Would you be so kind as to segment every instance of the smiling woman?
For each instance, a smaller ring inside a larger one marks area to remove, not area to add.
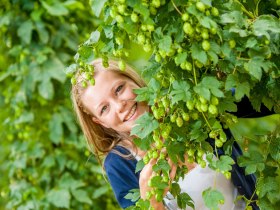
[[[87,87],[81,97],[81,102],[84,107],[92,114],[92,120],[96,123],[101,125],[107,128],[111,128],[118,132],[128,132],[131,130],[135,120],[146,111],[148,111],[147,105],[142,102],[138,103],[134,100],[137,94],[133,93],[133,89],[140,88],[132,79],[127,76],[114,71],[101,70],[95,73],[95,85]]]
[[[94,69],[94,70],[90,76],[95,78],[95,85],[90,85],[89,81],[85,89],[84,80],[87,75],[83,72],[77,72],[76,77],[77,82],[72,88],[72,97],[73,105],[82,129],[86,137],[88,144],[100,161],[100,157],[105,155],[109,152],[123,139],[128,137],[133,124],[134,120],[148,109],[148,106],[143,103],[136,103],[133,99],[137,96],[133,93],[133,89],[143,87],[145,83],[134,70],[127,66],[125,71],[120,71],[117,61],[110,60],[108,68],[103,67],[102,60],[98,59],[91,63]]]

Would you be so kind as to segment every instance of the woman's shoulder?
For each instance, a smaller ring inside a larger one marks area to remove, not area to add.
[[[135,158],[128,156],[132,154],[131,153],[128,149],[122,146],[117,145],[109,152],[105,158],[104,163],[105,170],[112,167],[116,167],[117,165],[124,164],[130,164],[135,162]]]

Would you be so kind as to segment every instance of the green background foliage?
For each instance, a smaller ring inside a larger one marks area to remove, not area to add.
[[[149,82],[148,87],[138,90],[138,100],[144,100],[157,107],[156,98],[161,100],[167,95],[170,100],[169,105],[180,105],[185,112],[190,108],[183,105],[194,96],[201,96],[208,100],[214,95],[219,98],[218,114],[235,110],[234,101],[240,100],[244,95],[251,96],[251,102],[257,110],[262,102],[269,108],[279,112],[279,68],[279,11],[275,1],[230,1],[236,4],[226,5],[224,0],[212,1],[223,13],[222,19],[214,18],[220,25],[218,37],[213,35],[210,43],[211,49],[206,45],[201,46],[197,40],[191,45],[185,37],[181,16],[176,11],[174,4],[184,12],[185,1],[178,0],[168,1],[156,1],[149,9],[141,3],[150,1],[127,0],[128,14],[133,11],[142,19],[140,23],[147,26],[140,29],[141,24],[134,24],[135,18],[125,17],[125,23],[121,22],[121,17],[112,18],[112,9],[119,13],[124,7],[117,8],[123,0],[115,1],[115,5],[109,0],[63,0],[1,0],[0,5],[0,107],[1,111],[0,144],[0,209],[115,209],[119,209],[108,184],[104,179],[102,170],[88,150],[72,112],[69,93],[71,85],[63,70],[72,63],[75,54],[76,67],[80,62],[87,63],[99,55],[105,60],[112,55],[128,62],[137,67]],[[236,139],[242,146],[245,152],[240,161],[248,173],[256,173],[259,179],[257,193],[261,199],[261,209],[271,209],[279,204],[279,150],[279,135],[274,133],[275,124],[279,123],[279,115],[258,120],[241,120],[236,124],[229,123]],[[186,136],[181,130],[186,129],[188,133],[187,138],[196,146],[188,152],[198,154],[198,143],[202,143],[208,132],[202,117],[195,120],[193,115],[188,126],[180,119],[168,124],[157,123],[157,119],[170,118],[158,111],[145,116],[133,132],[142,134],[143,140],[138,140],[138,145],[148,150],[152,139],[151,135],[157,128],[166,132],[161,134],[167,138],[172,137],[174,141],[166,147],[171,158],[176,160],[178,154],[184,153]],[[221,198],[221,194],[209,189],[204,195],[209,206],[215,207]],[[195,61],[198,84],[193,85],[193,74],[189,72],[187,61]],[[211,164],[218,168],[230,168],[231,159],[225,158]],[[223,122],[210,121],[212,130],[220,130],[230,117],[218,119]],[[205,18],[199,23],[209,29],[216,24],[209,18]],[[181,207],[189,203],[189,197],[185,194],[178,195]],[[159,11],[158,17],[153,7],[159,3],[167,2]],[[189,11],[195,18],[203,16],[193,7]],[[157,170],[169,171],[167,165],[162,161]],[[236,88],[235,97],[230,97],[228,93],[232,87]],[[178,46],[184,40],[188,45],[182,45],[185,51]],[[210,6],[211,0],[201,0]],[[152,120],[152,124],[146,125],[146,119]],[[66,69],[68,73],[73,70],[73,66]],[[144,206],[148,204],[140,200],[140,205]],[[183,123],[183,129],[175,127]],[[236,43],[228,42],[234,38]],[[218,39],[225,39],[220,44]],[[154,24],[157,28],[149,27]],[[155,183],[161,182],[155,179]]]
[[[88,150],[84,140],[77,125],[72,110],[69,93],[71,87],[63,69],[72,61],[79,44],[89,36],[91,31],[97,27],[100,21],[94,15],[89,1],[85,0],[80,1],[44,0],[39,1],[27,0],[1,0],[0,5],[0,105],[1,112],[0,143],[0,209],[19,209],[23,210],[34,209],[93,209],[118,209],[108,183],[104,179],[102,170]]]

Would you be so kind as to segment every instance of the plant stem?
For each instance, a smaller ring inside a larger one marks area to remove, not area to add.
[[[259,4],[261,0],[258,0],[257,4],[256,5],[255,15],[258,16],[258,9],[259,11],[258,7],[259,9]]]
[[[171,0],[172,3],[177,12],[182,16],[183,14],[182,13],[178,8],[173,1],[174,0]]]
[[[207,126],[211,129],[209,130],[212,130],[212,128],[207,119],[203,112],[201,112],[205,121],[206,121]]]
[[[233,0],[240,5],[243,12],[248,16],[253,19],[255,18],[253,14],[246,9],[243,4],[238,1],[240,0]]]
[[[193,68],[193,72],[194,76],[195,85],[197,85],[197,81],[196,72],[194,61],[193,59],[193,66],[192,64]]]

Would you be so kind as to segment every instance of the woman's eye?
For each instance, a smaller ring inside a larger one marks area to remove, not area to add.
[[[116,92],[116,94],[120,92],[122,89],[124,85],[119,85],[121,86],[118,86],[115,92]]]
[[[108,106],[103,106],[101,110],[101,114],[102,114],[107,110]]]

